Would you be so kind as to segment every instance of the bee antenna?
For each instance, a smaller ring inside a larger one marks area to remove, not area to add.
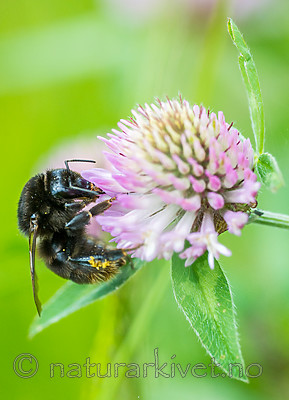
[[[68,160],[65,160],[64,163],[66,167],[67,170],[70,171],[69,164],[71,162],[83,162],[92,163],[96,163],[96,161],[95,160],[79,159],[72,159]]]

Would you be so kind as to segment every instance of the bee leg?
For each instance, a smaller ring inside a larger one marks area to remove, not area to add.
[[[81,212],[74,217],[67,223],[66,224],[65,228],[72,231],[77,230],[84,228],[88,223],[89,223],[91,218],[102,213],[106,210],[111,207],[114,198],[107,200],[100,203],[91,208],[90,210]]]
[[[122,266],[126,264],[126,257],[123,251],[118,249],[112,250],[106,250],[102,249],[98,251],[88,251],[88,255],[83,255],[83,254],[74,256],[73,258],[69,257],[68,261],[73,268],[70,275],[70,279],[77,283],[92,283],[100,281],[105,281],[109,279],[115,275]]]
[[[92,199],[87,199],[77,202],[65,203],[65,207],[66,209],[74,212],[78,212],[80,211],[86,206],[94,200]]]
[[[115,197],[114,197],[107,200],[101,202],[91,208],[90,208],[89,212],[94,216],[101,214],[105,211],[110,208],[112,204],[115,199]]]

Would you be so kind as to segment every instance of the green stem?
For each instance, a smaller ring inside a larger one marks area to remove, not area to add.
[[[120,362],[124,362],[125,359],[130,359],[136,349],[141,347],[150,321],[158,310],[157,306],[163,297],[164,293],[170,282],[167,264],[159,271],[159,275],[156,279],[153,286],[149,289],[148,294],[139,311],[132,322],[129,329],[113,359],[110,364],[114,365]],[[119,378],[120,379],[106,380],[103,383],[103,389],[99,399],[115,399],[123,380]]]
[[[249,223],[255,223],[272,226],[281,228],[285,229],[289,229],[289,217],[288,215],[280,214],[262,210],[254,210],[251,214],[249,219]]]

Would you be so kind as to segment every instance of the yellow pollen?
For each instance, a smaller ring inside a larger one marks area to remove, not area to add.
[[[99,260],[97,260],[92,256],[90,256],[89,264],[94,268],[96,268],[98,271],[100,268],[104,269],[111,264],[110,263],[108,260],[104,260],[103,262]]]
[[[98,260],[94,260],[96,259],[92,256],[90,256],[90,258],[89,262],[92,267],[97,269],[98,271],[101,265],[101,262]]]

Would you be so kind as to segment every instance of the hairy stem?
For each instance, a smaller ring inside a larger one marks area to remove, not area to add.
[[[253,211],[252,212],[249,219],[249,223],[255,223],[272,226],[287,229],[289,229],[289,217],[288,215],[280,214],[262,210],[257,209]]]

